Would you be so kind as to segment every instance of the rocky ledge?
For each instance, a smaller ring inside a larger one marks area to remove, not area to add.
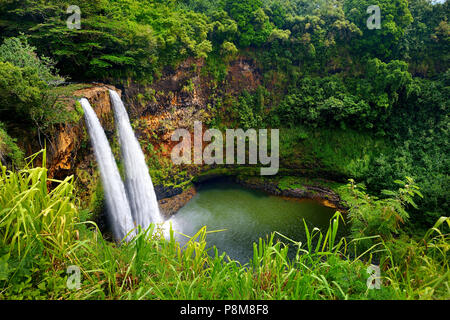
[[[159,202],[160,210],[162,214],[166,219],[173,215],[185,205],[189,202],[196,193],[194,185],[178,194],[171,197],[164,198],[158,201]]]
[[[280,188],[279,181],[275,180],[262,179],[258,179],[254,177],[238,176],[236,178],[236,182],[247,188],[251,189],[260,190],[273,195],[290,198],[301,199],[309,199],[317,201],[328,207],[335,208],[340,211],[345,212],[349,209],[348,208],[345,203],[337,193],[329,188],[321,185],[317,183],[313,184],[305,184],[300,187]]]

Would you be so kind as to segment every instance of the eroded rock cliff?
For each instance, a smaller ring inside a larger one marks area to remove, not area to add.
[[[53,128],[47,155],[47,162],[50,177],[59,179],[72,174],[76,174],[76,170],[81,166],[86,166],[92,158],[92,154],[87,143],[87,134],[84,119],[82,116],[77,123],[63,123],[58,125]],[[87,98],[95,111],[105,131],[110,132],[114,131],[113,118],[108,88],[120,92],[118,89],[113,86],[99,83],[95,83],[78,90],[73,93],[74,96]],[[73,108],[77,100],[68,101],[68,108]]]

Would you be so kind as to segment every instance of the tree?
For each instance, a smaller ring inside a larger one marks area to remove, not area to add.
[[[253,45],[260,46],[266,42],[270,34],[273,27],[263,9],[262,8],[262,0],[244,0],[242,1],[226,0],[224,8],[228,13],[230,17],[236,21],[239,32],[239,45],[242,47],[247,47]]]
[[[10,122],[27,125],[31,124],[43,130],[52,124],[67,121],[71,114],[63,111],[63,106],[58,103],[58,95],[55,90],[56,86],[64,80],[55,73],[51,60],[45,57],[39,58],[35,52],[35,48],[29,45],[26,38],[22,36],[19,38],[7,38],[0,47],[0,117]]]
[[[410,65],[410,70],[413,75],[425,76],[429,77],[443,73],[449,68],[449,60],[450,44],[448,22],[447,22],[450,3],[447,1],[443,3],[435,3],[431,0],[410,0],[409,7],[414,20],[407,28],[404,35],[401,39],[396,52],[396,58],[408,61]]]
[[[353,41],[354,52],[373,57],[377,57],[381,59],[387,59],[391,58],[396,45],[404,34],[406,29],[413,19],[409,10],[407,0],[348,0],[344,2],[344,10],[347,18],[356,25],[362,31],[362,35]],[[367,26],[367,19],[371,16],[367,12],[368,6],[379,6],[381,14],[381,29],[369,29]]]

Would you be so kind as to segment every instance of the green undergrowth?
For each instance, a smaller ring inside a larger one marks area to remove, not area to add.
[[[344,220],[338,211],[331,220],[328,230],[309,229],[305,223],[307,240],[304,244],[275,233],[253,244],[254,251],[253,258],[248,264],[242,265],[214,249],[207,249],[208,233],[223,231],[208,230],[204,226],[183,247],[175,239],[175,229],[164,233],[160,226],[151,225],[148,230],[138,230],[138,235],[129,242],[110,242],[105,240],[95,223],[86,220],[86,212],[79,209],[75,195],[73,178],[69,177],[62,181],[48,180],[46,168],[33,168],[28,165],[23,170],[9,171],[2,165],[0,173],[0,299],[450,299],[448,259],[450,218],[441,217],[419,242],[401,232],[399,217],[407,220],[406,203],[412,203],[417,190],[412,180],[382,201],[372,198],[351,181],[348,188],[358,204],[352,207],[353,237],[338,238],[337,233]],[[379,265],[381,270],[380,279],[371,278],[367,270],[371,263]],[[78,290],[72,274],[66,272],[71,265],[80,269],[80,285]],[[380,280],[380,289],[368,289],[368,282]],[[296,249],[295,259],[287,259],[288,247]],[[377,225],[385,228],[379,234],[372,229]],[[54,189],[48,191],[47,182],[57,184]],[[274,241],[275,237],[284,238],[284,242]]]
[[[23,161],[24,154],[22,150],[18,147],[16,143],[16,139],[10,137],[4,128],[2,123],[0,121],[0,161],[8,161],[15,165],[21,165]]]
[[[345,130],[320,128],[322,129],[310,129],[302,127],[294,127],[280,129],[280,151],[281,161],[293,167],[304,168],[309,168],[319,176],[331,172],[336,176],[360,179],[366,177],[373,161],[378,155],[391,152],[383,139],[374,137],[370,134],[347,129]]]

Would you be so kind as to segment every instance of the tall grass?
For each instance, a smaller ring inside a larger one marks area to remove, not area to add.
[[[52,259],[64,258],[72,245],[75,236],[74,223],[77,218],[77,211],[72,194],[73,190],[73,177],[67,177],[63,182],[47,178],[47,168],[29,168],[30,163],[40,154],[35,154],[25,168],[17,172],[7,171],[5,166],[0,167],[1,186],[0,191],[0,236],[3,245],[8,245],[11,251],[17,252],[20,257],[26,255],[27,249],[33,242],[40,242]],[[46,185],[52,181],[59,184],[49,192]],[[42,154],[45,160],[45,150]]]

